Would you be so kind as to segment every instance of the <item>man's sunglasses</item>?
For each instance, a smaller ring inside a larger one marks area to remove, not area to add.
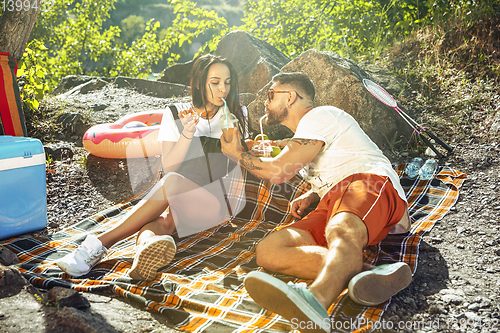
[[[275,92],[276,93],[289,93],[292,91],[281,91],[269,90],[268,93],[268,99],[270,103],[273,100]],[[303,99],[296,91],[295,92],[300,99]]]

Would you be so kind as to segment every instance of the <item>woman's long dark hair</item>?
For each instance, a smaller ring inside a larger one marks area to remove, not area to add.
[[[239,95],[238,76],[236,71],[232,64],[228,60],[217,55],[208,54],[198,57],[193,65],[191,72],[191,80],[190,80],[192,100],[194,107],[201,108],[205,106],[207,102],[206,95],[206,83],[209,69],[211,65],[218,63],[224,64],[229,68],[230,74],[230,90],[226,100],[229,111],[237,117],[239,121],[241,133],[244,135],[245,131],[248,127],[248,120],[244,115],[239,100]]]

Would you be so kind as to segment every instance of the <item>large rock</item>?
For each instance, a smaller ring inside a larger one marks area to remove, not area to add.
[[[19,263],[19,259],[16,254],[6,247],[0,245],[0,265],[5,265],[7,266]]]
[[[239,84],[240,92],[252,93],[256,93],[269,82],[272,77],[279,72],[282,67],[291,60],[274,47],[266,42],[256,38],[243,31],[238,30],[229,33],[220,40],[215,53],[228,59],[234,66],[238,73]]]
[[[195,60],[192,60],[185,63],[177,64],[166,68],[163,75],[158,81],[180,84],[187,86],[191,85],[190,84],[190,74]]]
[[[0,299],[16,295],[24,288],[28,288],[31,286],[29,283],[16,268],[7,267],[0,265]]]
[[[155,97],[164,98],[169,98],[183,96],[188,94],[186,86],[178,84],[119,76],[114,78],[82,76],[70,75],[72,76],[66,76],[54,90],[51,94],[60,98],[67,98],[68,96],[80,94],[87,94],[93,92],[102,88],[108,84],[113,84],[120,88],[130,88],[140,93]]]
[[[243,31],[237,30],[229,33],[221,39],[214,53],[228,59],[233,64],[238,74],[240,93],[250,93],[255,94],[264,86],[268,83],[274,74],[278,73],[283,66],[291,60],[278,50],[266,42],[256,38]],[[190,73],[193,66],[194,59],[185,63],[177,64],[167,68],[159,81],[186,85],[190,85]]]
[[[51,94],[55,96],[58,95],[62,94],[78,86],[80,86],[86,83],[95,79],[97,78],[95,77],[84,75],[69,75],[64,77],[54,90],[53,90]]]
[[[37,333],[52,332],[46,325],[45,315],[43,314],[44,307],[39,301],[41,292],[30,284],[22,275],[18,269],[4,267],[0,265],[0,332],[24,332]]]
[[[142,94],[146,94],[152,96],[162,98],[170,98],[174,97],[185,96],[187,93],[186,87],[178,84],[161,82],[134,78],[124,77],[118,76],[120,77],[115,78],[113,82],[119,88],[132,88],[138,92]]]
[[[411,129],[398,114],[395,110],[381,103],[366,90],[362,82],[363,78],[367,78],[377,82],[376,80],[350,60],[341,57],[337,54],[332,52],[320,52],[316,50],[308,50],[283,67],[281,72],[305,72],[315,84],[316,92],[314,106],[330,105],[335,106],[347,112],[357,120],[361,127],[374,142],[381,148],[391,140],[396,132],[398,137],[403,135],[405,139],[411,137]],[[256,100],[249,105],[249,113],[251,117],[251,126],[255,129],[259,129],[259,119],[265,112],[264,104],[270,84],[269,82],[257,95]],[[264,127],[270,138],[277,139],[293,135],[290,131],[279,124],[270,128]]]

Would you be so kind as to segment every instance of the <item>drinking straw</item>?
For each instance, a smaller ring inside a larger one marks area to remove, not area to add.
[[[229,125],[228,114],[227,104],[224,98],[220,98],[223,100],[225,106],[226,120],[226,129],[229,129]]]
[[[263,141],[264,139],[263,126],[262,122],[266,117],[267,119],[267,114],[265,114],[265,115],[261,117],[259,123],[260,121],[260,127],[262,138]]]
[[[264,139],[263,124],[263,120],[268,118],[266,113],[265,115],[261,117],[259,123],[260,123],[261,137],[261,142],[260,147],[265,151],[266,146],[271,146],[270,141]]]

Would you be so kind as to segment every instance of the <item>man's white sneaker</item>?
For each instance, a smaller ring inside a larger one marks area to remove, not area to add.
[[[57,265],[66,273],[74,277],[78,277],[87,274],[108,252],[99,239],[94,234],[89,234],[76,250],[57,261]]]
[[[358,274],[351,279],[348,286],[348,292],[351,299],[356,303],[367,306],[374,306],[384,302],[408,286],[412,280],[412,272],[410,266],[403,262],[396,262],[396,263],[377,266],[368,271],[363,272]]]
[[[158,269],[169,264],[175,255],[176,251],[176,247],[175,242],[171,236],[167,235],[159,235],[157,236],[153,236],[147,239],[144,243],[139,245],[138,250],[136,254],[131,268],[128,273],[131,278],[135,280],[153,280],[155,277]]]

